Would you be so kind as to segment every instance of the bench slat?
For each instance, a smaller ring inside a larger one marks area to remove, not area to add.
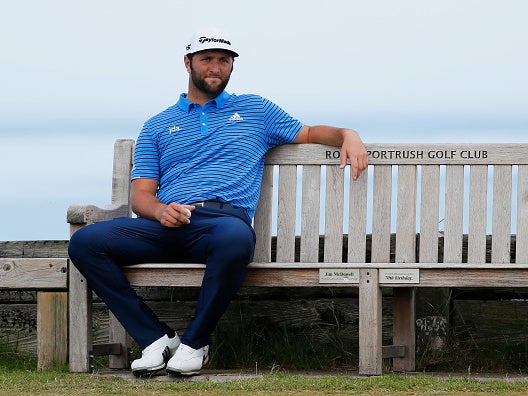
[[[517,197],[517,224],[516,257],[516,263],[528,263],[528,166],[523,165],[518,167],[518,179],[517,186],[518,190]]]
[[[343,243],[343,224],[344,202],[344,171],[336,165],[332,166],[327,166],[326,171],[326,188],[325,211],[324,261],[329,262],[342,261]]]
[[[420,239],[419,262],[438,262],[438,237],[439,207],[439,201],[440,189],[439,185],[440,177],[440,165],[427,165],[422,167],[421,194],[420,225]]]
[[[496,165],[494,169],[493,198],[492,239],[492,257],[491,259],[493,263],[505,263],[510,262],[511,219],[512,191],[512,173],[511,166],[505,165]]]
[[[372,247],[372,261],[377,262],[390,262],[390,257],[391,211],[392,183],[392,166],[381,165],[374,168],[373,204]]]
[[[34,290],[57,289],[67,290],[68,268],[68,258],[0,258],[0,289],[30,289]]]
[[[398,263],[415,262],[416,218],[417,171],[416,166],[410,165],[403,165],[398,167],[397,212],[397,219],[396,223],[397,227],[396,242],[396,254],[395,261]]]
[[[320,213],[321,166],[306,165],[303,167],[302,184],[301,230],[301,239],[300,262],[317,262],[319,258],[319,235]]]
[[[415,287],[528,287],[528,265],[487,265],[469,264],[450,267],[435,264],[425,265],[408,265],[402,268],[420,267],[420,283],[411,286]],[[244,286],[271,287],[358,287],[358,284],[319,284],[319,269],[322,263],[313,263],[309,266],[296,264],[276,266],[266,264],[259,267],[249,267]],[[125,266],[125,273],[133,286],[173,286],[200,287],[205,267],[174,265],[152,265]],[[381,286],[409,288],[410,284],[385,284],[380,282]],[[355,268],[364,269],[381,267],[379,265],[359,265]],[[337,269],[338,265],[354,268],[353,266],[345,266],[340,263],[333,263]]]
[[[295,259],[295,230],[296,206],[297,167],[293,165],[281,166],[279,172],[279,185],[278,214],[277,225],[278,223],[277,236],[277,261],[293,262]]]
[[[447,166],[446,173],[445,204],[444,237],[444,262],[449,263],[457,263],[462,261],[463,215],[464,170],[464,166],[460,165]]]
[[[348,239],[348,262],[364,262],[366,259],[366,246],[367,206],[367,199],[369,172],[365,171],[361,175],[357,181],[350,180],[349,212]],[[352,175],[349,176],[352,180]]]
[[[273,166],[267,165],[264,168],[260,196],[254,220],[254,229],[257,236],[256,240],[255,253],[254,257],[255,261],[264,262],[271,262],[272,209],[273,189]]]
[[[416,269],[451,270],[455,269],[500,270],[523,270],[528,269],[528,264],[517,264],[513,263],[507,264],[475,263],[440,263],[434,262],[412,263],[378,263],[380,262],[368,263],[360,262],[356,263],[330,262],[326,263],[316,262],[305,263],[295,262],[275,262],[269,263],[253,262],[248,265],[249,270],[274,269],[327,269],[331,268],[340,269],[351,269],[355,268],[360,269]],[[167,271],[193,269],[205,269],[205,264],[193,263],[145,263],[126,266],[122,267],[124,271],[161,269]]]
[[[131,211],[129,203],[130,190],[131,186],[129,174],[130,175],[133,164],[133,153],[135,145],[134,140],[117,139],[114,145],[113,172],[112,175],[112,196],[111,200],[112,204],[120,204],[124,203],[128,205],[128,215],[131,216]]]
[[[473,165],[470,169],[469,211],[468,246],[468,261],[486,263],[486,235],[487,213],[487,196],[488,174],[488,167],[484,165]]]

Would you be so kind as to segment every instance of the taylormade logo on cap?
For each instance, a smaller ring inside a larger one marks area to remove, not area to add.
[[[227,40],[220,38],[210,38],[202,36],[203,37],[200,37],[198,41],[203,44],[205,42],[213,42],[224,43],[228,45],[231,45],[231,42]]]
[[[198,32],[191,38],[186,46],[185,55],[196,53],[200,51],[214,49],[220,49],[232,52],[235,57],[239,55],[234,48],[228,34],[222,31],[215,29],[212,29]]]

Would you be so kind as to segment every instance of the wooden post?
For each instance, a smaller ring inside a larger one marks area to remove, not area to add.
[[[378,269],[360,269],[359,297],[359,375],[382,375],[382,294],[379,285],[379,276]]]
[[[125,369],[129,367],[129,352],[130,338],[124,328],[113,314],[109,311],[109,343],[111,344],[116,343],[120,345],[120,355],[109,355],[109,367],[112,369]]]
[[[67,354],[68,348],[67,337],[68,325],[67,316],[68,296],[66,292],[37,292],[37,347],[38,361],[37,368],[40,370],[49,368],[53,366],[65,364],[67,360]]]
[[[69,367],[71,372],[88,372],[91,370],[90,363],[90,352],[92,348],[92,311],[91,290],[88,286],[86,280],[74,266],[70,264],[69,295]]]
[[[413,165],[403,165],[398,167],[397,228],[395,259],[396,263],[416,263],[415,253],[416,231],[416,205],[417,183],[417,167]],[[393,288],[393,345],[405,347],[405,357],[393,357],[393,371],[415,371],[415,351],[416,347],[415,334],[415,288]]]

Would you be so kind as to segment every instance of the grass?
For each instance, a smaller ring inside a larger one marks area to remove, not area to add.
[[[365,395],[524,395],[528,394],[526,382],[508,380],[479,380],[471,377],[470,372],[464,377],[435,376],[423,374],[407,375],[391,374],[379,377],[359,377],[342,372],[330,375],[319,372],[304,375],[292,374],[282,370],[272,370],[267,373],[250,378],[222,382],[206,381],[190,381],[173,378],[162,382],[148,379],[132,381],[109,375],[68,373],[67,366],[38,372],[34,358],[13,353],[0,346],[0,395],[143,395],[230,395]]]
[[[444,378],[427,375],[390,375],[369,378],[346,375],[295,375],[282,372],[266,374],[255,378],[222,382],[191,382],[183,380],[160,382],[146,380],[136,381],[128,381],[120,378],[91,374],[72,374],[62,370],[49,370],[40,372],[20,370],[4,371],[0,372],[0,395],[147,395],[172,395],[176,393],[184,395],[300,395],[353,394],[378,395],[473,395],[495,394],[512,395],[527,395],[526,383],[501,381],[484,381],[467,378]]]

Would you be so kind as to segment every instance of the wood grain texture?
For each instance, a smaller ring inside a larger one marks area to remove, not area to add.
[[[431,164],[442,165],[513,164],[524,165],[528,164],[528,145],[524,144],[451,144],[447,143],[437,144],[366,144],[366,148],[369,153],[369,165],[422,165]],[[277,147],[270,151],[266,158],[266,163],[282,165],[287,164],[304,165],[308,164],[331,165],[336,165],[340,163],[339,153],[340,149],[335,147],[315,144],[303,144],[301,145],[286,145]]]
[[[56,289],[67,290],[68,268],[68,259],[64,258],[0,258],[0,289],[31,289],[35,290]]]
[[[68,312],[68,297],[66,292],[37,292],[37,349],[38,359],[37,368],[40,370],[67,363],[68,349],[68,328],[67,324]]]

